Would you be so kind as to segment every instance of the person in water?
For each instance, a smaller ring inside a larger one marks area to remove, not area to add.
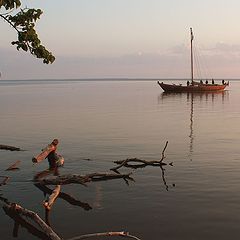
[[[58,167],[63,166],[64,162],[64,158],[55,151],[57,151],[57,147],[59,143],[58,139],[54,139],[51,144],[50,144],[44,149],[41,151],[43,152],[38,155],[39,156],[33,157],[32,161],[35,163],[37,163],[47,158],[49,163],[49,169],[54,169]]]

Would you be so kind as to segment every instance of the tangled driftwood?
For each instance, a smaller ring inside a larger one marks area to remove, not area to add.
[[[139,168],[143,168],[147,166],[161,166],[168,165],[162,161],[165,159],[165,155],[164,154],[168,144],[168,141],[167,141],[164,148],[162,152],[162,156],[160,160],[156,161],[149,161],[141,159],[135,158],[128,158],[125,160],[114,161],[114,163],[118,164],[119,166],[109,169],[116,172],[119,168],[120,168],[124,166],[125,167],[136,169]]]
[[[57,233],[38,216],[38,214],[33,211],[27,209],[20,206],[20,205],[13,203],[9,203],[8,201],[4,200],[5,204],[3,207],[5,213],[15,220],[14,224],[13,235],[16,237],[18,234],[19,225],[20,225],[28,229],[29,232],[38,237],[41,239],[52,240],[64,240],[60,237],[59,237]],[[97,233],[82,235],[68,239],[69,240],[87,239],[87,238],[103,236],[118,236],[135,239],[136,240],[140,240],[140,239],[132,235],[131,235],[127,232],[121,231],[123,232],[111,232]],[[40,229],[37,228],[31,223],[27,220],[22,217],[26,217],[30,219],[37,224]]]
[[[47,225],[38,215],[38,214],[25,208],[24,208],[17,204],[13,203],[9,204],[5,204],[3,207],[4,211],[10,216],[14,215],[14,214],[19,217],[21,217],[23,216],[31,219],[40,227],[42,232],[51,240],[61,240],[61,239],[52,229],[52,228]],[[28,225],[32,225],[32,224],[28,222],[27,221]],[[24,220],[26,221],[25,218]]]

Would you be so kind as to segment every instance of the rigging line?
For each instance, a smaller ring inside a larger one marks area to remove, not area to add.
[[[200,62],[199,59],[198,51],[197,50],[195,46],[194,49],[194,61],[196,66],[195,71],[196,69],[196,76],[198,76],[198,78],[199,79],[201,78],[202,80],[202,75]],[[194,77],[196,78],[197,78],[197,77]]]
[[[204,50],[198,47],[198,50],[200,62],[202,69],[204,72],[206,78],[212,78],[213,74],[211,73],[209,68],[206,63],[206,61],[204,61],[204,58],[202,54],[200,53],[204,52]]]

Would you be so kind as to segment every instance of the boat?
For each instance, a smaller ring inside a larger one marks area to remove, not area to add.
[[[167,84],[159,81],[157,82],[160,87],[165,91],[163,92],[211,92],[224,91],[227,86],[229,86],[229,81],[227,82],[226,83],[223,79],[221,84],[216,84],[214,80],[212,79],[210,84],[207,80],[206,80],[205,84],[202,80],[200,81],[198,81],[194,80],[194,73],[193,68],[194,70],[193,61],[193,33],[192,28],[190,28],[191,42],[191,48],[190,46],[191,52],[191,81],[187,81],[187,83],[186,85],[178,84]]]

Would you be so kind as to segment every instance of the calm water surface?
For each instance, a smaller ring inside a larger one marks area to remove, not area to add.
[[[166,141],[170,141],[165,152],[167,165],[163,174],[159,167],[148,167],[134,170],[125,168],[120,169],[122,173],[133,172],[134,181],[127,184],[122,179],[88,184],[87,188],[80,185],[64,185],[61,190],[78,200],[89,204],[93,210],[86,211],[79,206],[75,206],[62,199],[57,199],[50,213],[49,220],[54,230],[65,239],[78,235],[97,232],[126,230],[144,240],[155,240],[159,239],[172,240],[208,240],[216,239],[220,240],[237,239],[240,235],[240,152],[239,148],[240,132],[239,124],[240,120],[240,81],[232,81],[227,92],[212,94],[163,94],[155,81],[29,81],[12,82],[0,81],[0,144],[14,145],[27,151],[19,152],[0,151],[0,175],[7,175],[11,178],[7,185],[0,187],[0,194],[6,198],[36,212],[44,219],[44,211],[42,204],[45,198],[42,191],[35,187],[32,181],[34,175],[48,168],[47,161],[33,165],[30,159],[55,138],[60,138],[59,152],[65,157],[66,163],[60,170],[60,174],[70,173],[83,174],[95,172],[107,172],[115,165],[113,161],[136,157],[147,160],[159,160]],[[0,208],[0,235],[3,240],[13,239],[12,235],[14,223]],[[37,239],[23,228],[19,228],[18,239]],[[6,168],[17,160],[21,160],[20,171],[4,172]]]

